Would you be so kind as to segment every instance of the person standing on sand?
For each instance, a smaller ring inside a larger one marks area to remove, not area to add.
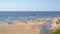
[[[27,21],[24,22],[27,24]]]
[[[27,25],[27,21],[22,21],[25,22]]]

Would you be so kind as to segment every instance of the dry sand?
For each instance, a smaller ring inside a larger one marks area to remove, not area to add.
[[[11,24],[3,23],[5,24],[0,24],[0,34],[41,34],[41,30],[39,29],[39,25],[46,23],[44,22],[38,22],[37,20],[37,23],[35,23],[31,21],[27,21],[27,25],[26,22],[22,21],[24,22],[20,21],[16,21],[18,22]]]

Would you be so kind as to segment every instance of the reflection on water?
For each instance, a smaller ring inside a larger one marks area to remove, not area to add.
[[[49,28],[49,27],[52,22],[48,20],[46,20],[46,24],[40,25],[40,29],[42,30],[42,34],[48,34]]]

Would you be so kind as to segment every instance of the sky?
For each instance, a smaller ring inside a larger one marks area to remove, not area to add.
[[[0,11],[60,11],[60,0],[0,0]]]

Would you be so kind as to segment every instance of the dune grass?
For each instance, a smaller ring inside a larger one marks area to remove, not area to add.
[[[58,27],[54,30],[51,30],[47,33],[50,34],[60,34],[60,27]],[[57,19],[56,23],[56,27],[59,23],[60,25],[60,19]]]
[[[47,33],[50,34],[60,34],[60,27],[57,28],[57,29],[53,31],[54,30],[51,30]]]

